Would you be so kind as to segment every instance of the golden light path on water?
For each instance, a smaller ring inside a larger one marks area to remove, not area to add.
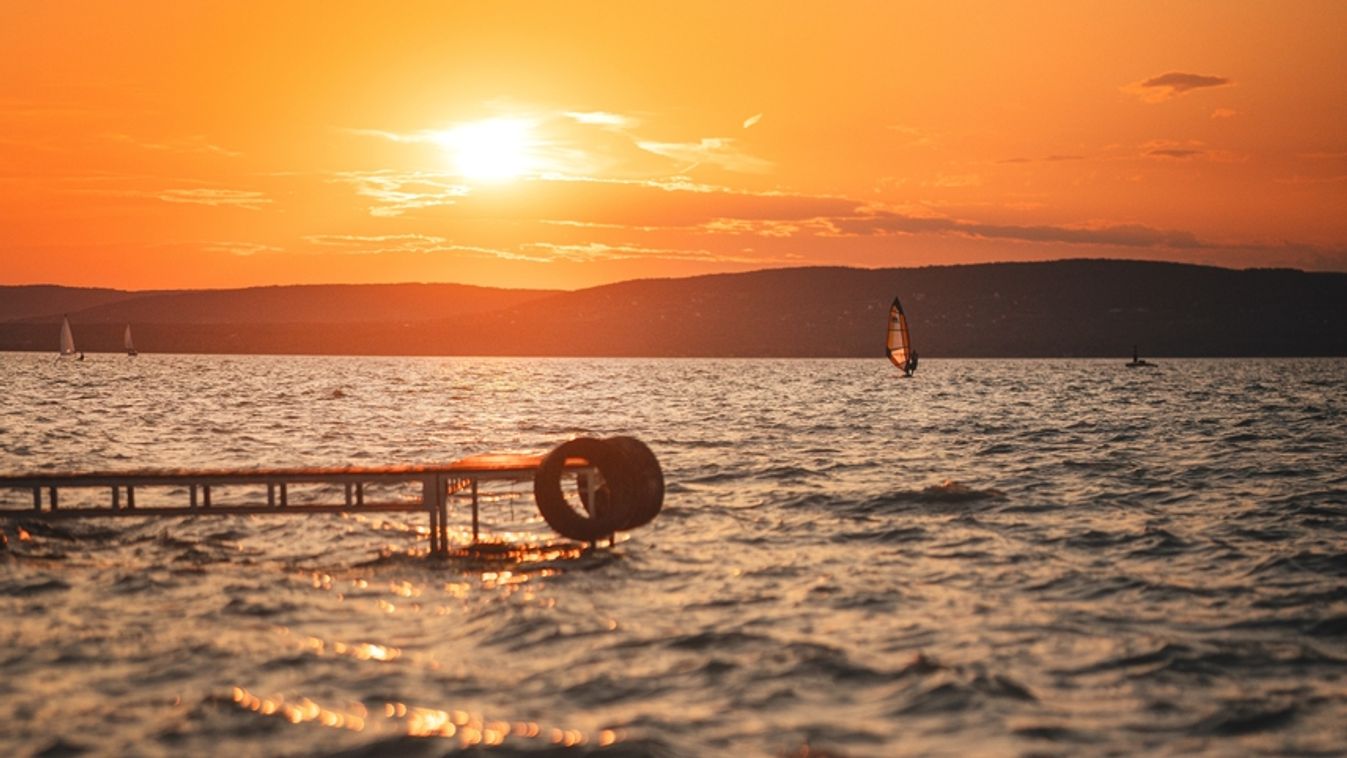
[[[460,747],[503,745],[507,740],[529,740],[545,742],[564,747],[573,747],[590,744],[605,748],[623,739],[619,731],[608,729],[587,733],[577,729],[543,725],[530,721],[509,721],[489,718],[479,713],[457,709],[442,709],[410,705],[400,702],[385,702],[382,711],[382,723],[361,703],[350,703],[342,708],[325,707],[305,696],[286,697],[281,695],[259,696],[242,687],[236,686],[231,689],[232,699],[240,708],[266,716],[280,718],[296,725],[311,724],[359,732],[379,730],[385,732],[395,731],[414,737],[438,737],[456,740]]]
[[[241,709],[297,725],[453,740],[461,747],[500,746],[510,742],[544,743],[565,748],[584,746],[608,747],[622,740],[621,730],[603,729],[587,732],[578,728],[542,725],[535,721],[493,719],[473,710],[437,708],[388,700],[373,715],[365,704],[351,701],[340,706],[324,706],[307,696],[278,694],[258,695],[245,686],[231,686],[231,699]],[[559,569],[533,565],[578,557],[586,548],[569,543],[538,544],[525,541],[527,535],[508,533],[473,546],[462,540],[452,556],[465,563],[502,566],[468,573],[462,581],[444,581],[433,587],[446,597],[464,601],[478,592],[491,592],[501,597],[522,593],[524,603],[538,601],[543,608],[555,608],[555,599],[537,599],[527,588],[528,582],[559,574]],[[317,591],[331,594],[338,603],[345,603],[347,591],[385,594],[397,600],[378,597],[373,602],[378,612],[387,614],[408,613],[447,616],[462,610],[445,605],[426,606],[421,600],[431,588],[427,583],[401,579],[372,580],[361,576],[338,578],[325,571],[291,577]],[[408,653],[393,644],[331,640],[298,633],[284,626],[273,629],[280,643],[315,657],[410,666],[436,671],[445,665],[429,654]],[[425,531],[384,520],[379,528],[408,532],[425,539]],[[425,548],[413,547],[400,552],[407,557],[423,558]],[[607,619],[607,629],[617,630],[617,620]],[[385,557],[397,552],[391,546],[382,552]]]

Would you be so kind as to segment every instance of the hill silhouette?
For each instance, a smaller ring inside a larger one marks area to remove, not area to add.
[[[810,267],[668,279],[635,280],[574,291],[493,290],[452,285],[347,285],[125,294],[125,298],[70,312],[81,350],[117,350],[122,323],[133,323],[142,352],[210,352],[606,356],[880,357],[889,301],[900,295],[911,320],[915,345],[924,357],[1070,357],[1130,355],[1133,343],[1149,356],[1347,355],[1347,274],[1271,269],[1236,270],[1183,264],[1109,260],[1066,261],[877,269]],[[59,315],[32,313],[0,325],[0,349],[54,350]]]

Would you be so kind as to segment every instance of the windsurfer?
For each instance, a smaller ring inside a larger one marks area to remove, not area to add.
[[[903,367],[904,375],[908,377],[912,376],[916,370],[918,365],[918,353],[913,351]]]

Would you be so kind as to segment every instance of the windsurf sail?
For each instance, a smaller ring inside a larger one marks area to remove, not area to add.
[[[910,335],[906,316],[899,299],[894,297],[889,313],[886,346],[889,359],[898,368],[909,374],[914,367],[909,364],[912,354]]]
[[[124,348],[128,355],[137,355],[132,338],[131,328],[129,324],[125,327],[124,336]]]
[[[73,334],[68,317],[63,316],[60,338],[60,355],[65,356],[72,356],[76,354],[74,343]]]

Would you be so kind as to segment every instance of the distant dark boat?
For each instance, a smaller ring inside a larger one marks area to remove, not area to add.
[[[898,298],[894,297],[889,314],[886,342],[887,355],[894,365],[903,371],[904,377],[911,377],[917,368],[918,355],[912,348],[907,318]]]
[[[128,324],[125,329],[124,334],[124,347],[128,356],[137,356],[138,352],[134,346],[130,325]]]
[[[1129,368],[1146,367],[1155,367],[1158,365],[1141,359],[1140,360],[1136,345],[1134,345],[1134,352],[1132,360],[1124,365]]]

